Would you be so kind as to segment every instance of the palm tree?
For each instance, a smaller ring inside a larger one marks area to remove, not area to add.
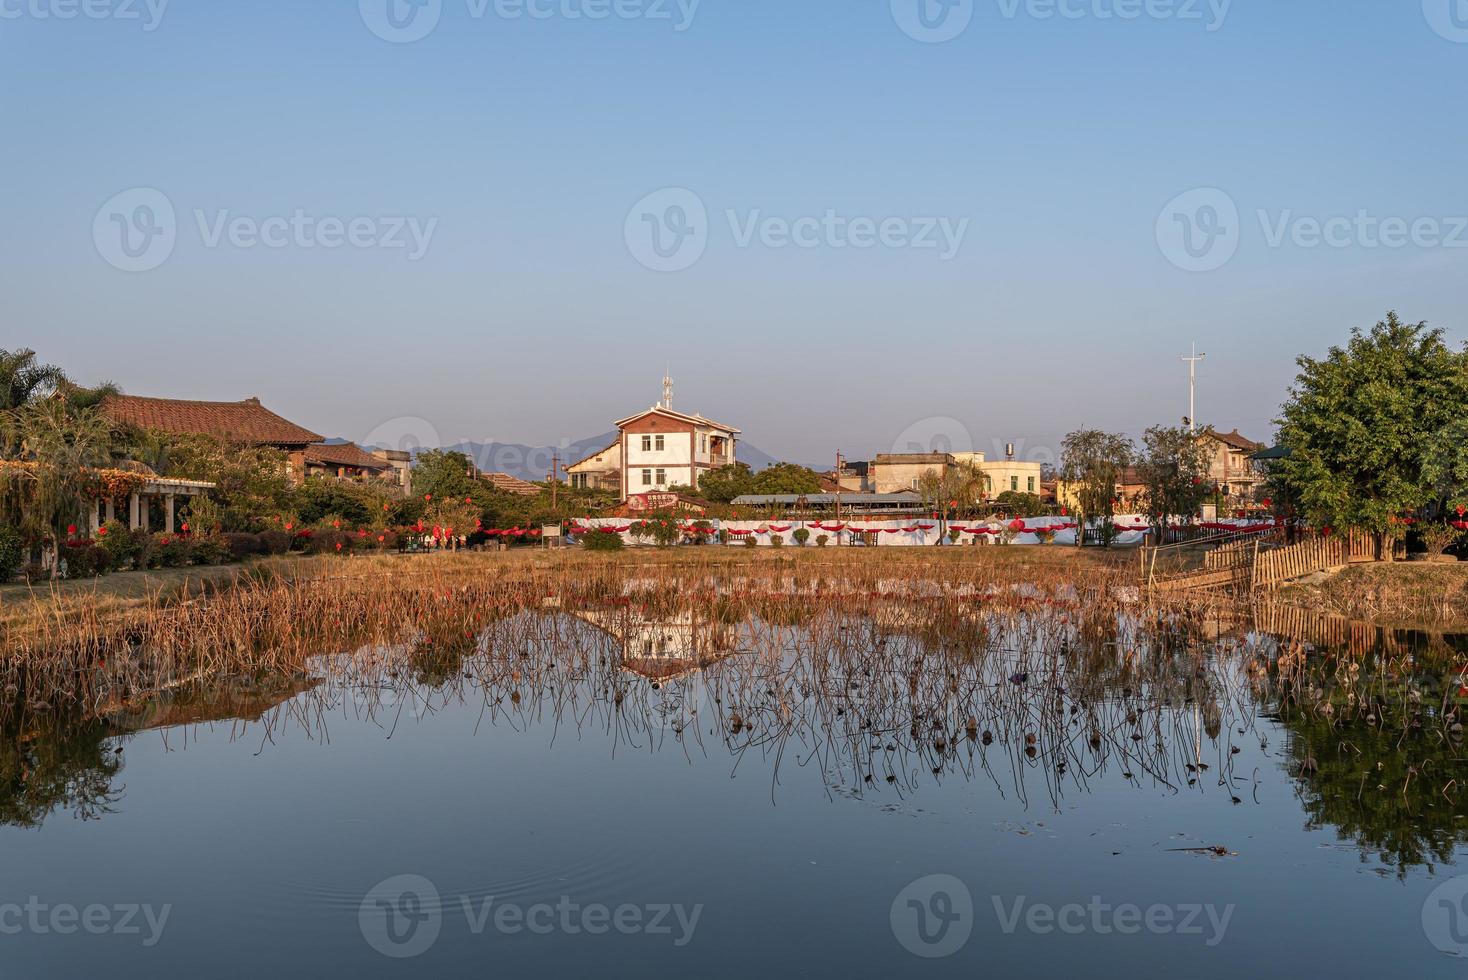
[[[37,363],[35,351],[28,349],[9,351],[0,348],[0,410],[19,409],[44,394],[57,390],[66,383],[65,375],[58,366]]]
[[[67,526],[78,518],[89,499],[87,493],[90,471],[109,465],[114,430],[96,408],[77,409],[65,399],[45,398],[0,414],[0,430],[8,442],[18,446],[20,458],[29,465],[13,467],[11,478],[25,484],[20,494],[22,523],[46,540],[58,556]],[[52,578],[58,576],[59,562],[53,563]]]

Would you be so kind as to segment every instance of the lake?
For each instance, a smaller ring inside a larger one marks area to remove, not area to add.
[[[298,675],[215,678],[107,712],[7,735],[0,761],[0,959],[6,976],[610,976],[1090,976],[1462,975],[1468,937],[1464,752],[1447,716],[1462,702],[1460,641],[1403,637],[1351,651],[1231,623],[1116,620],[1085,626],[1063,609],[939,618],[908,602],[785,621],[654,609],[623,601],[525,612],[410,645],[339,652]]]

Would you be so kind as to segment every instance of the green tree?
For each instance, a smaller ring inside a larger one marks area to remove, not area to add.
[[[1103,544],[1109,546],[1115,535],[1114,521],[1117,491],[1123,475],[1135,456],[1135,448],[1131,440],[1124,435],[1091,429],[1072,432],[1063,439],[1060,466],[1061,478],[1073,487],[1081,512],[1082,524],[1097,523]],[[1084,536],[1078,535],[1078,544]]]
[[[1305,515],[1318,523],[1367,530],[1377,536],[1380,556],[1389,559],[1392,550],[1379,544],[1400,531],[1400,518],[1462,495],[1455,481],[1456,464],[1440,455],[1444,439],[1468,412],[1468,354],[1449,348],[1439,329],[1429,329],[1425,323],[1405,324],[1393,312],[1367,332],[1356,328],[1345,348],[1332,346],[1323,360],[1300,356],[1300,371],[1279,419],[1279,438],[1290,454],[1275,464],[1280,478],[1293,490]]]
[[[1160,543],[1169,517],[1174,516],[1190,519],[1199,512],[1211,489],[1208,480],[1210,460],[1207,449],[1187,427],[1154,426],[1144,433],[1142,451],[1137,462],[1137,473],[1143,487],[1143,502],[1149,521],[1157,531],[1156,543]]]
[[[809,468],[795,464],[782,462],[773,464],[754,475],[752,492],[758,494],[811,494],[821,492],[821,481],[819,475]]]
[[[423,498],[442,499],[462,499],[482,490],[481,484],[470,476],[473,464],[465,453],[434,449],[420,453],[415,462],[412,478],[415,493]]]
[[[1019,491],[1007,490],[995,497],[994,503],[1006,514],[1012,514],[1022,517],[1036,517],[1045,515],[1048,509],[1038,495]]]
[[[65,376],[60,367],[38,363],[36,353],[31,349],[8,350],[0,349],[0,410],[17,409],[27,405],[40,396],[54,391],[65,382]]]
[[[703,498],[715,503],[728,503],[740,496],[755,492],[755,477],[750,467],[741,461],[728,465],[712,469],[701,477],[698,492]]]
[[[294,492],[286,454],[270,447],[232,445],[210,436],[145,432],[132,434],[130,453],[162,476],[212,482],[217,485],[208,496],[220,507],[222,529],[231,532],[258,532],[274,527],[279,516],[295,511]]]

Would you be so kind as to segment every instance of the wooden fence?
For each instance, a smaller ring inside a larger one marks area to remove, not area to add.
[[[1319,538],[1284,548],[1261,552],[1254,564],[1252,584],[1254,588],[1271,588],[1281,583],[1327,569],[1345,565],[1349,562],[1346,542],[1338,537]]]

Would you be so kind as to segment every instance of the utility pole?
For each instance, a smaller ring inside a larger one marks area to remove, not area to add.
[[[558,452],[553,451],[552,467],[550,473],[550,480],[552,492],[552,507],[553,511],[557,508],[557,503],[558,477],[560,468],[559,461]]]
[[[1180,359],[1189,364],[1189,387],[1190,391],[1189,398],[1190,407],[1187,421],[1191,435],[1196,435],[1195,391],[1196,387],[1196,366],[1208,355],[1198,353],[1194,342],[1191,355],[1185,355]]]

